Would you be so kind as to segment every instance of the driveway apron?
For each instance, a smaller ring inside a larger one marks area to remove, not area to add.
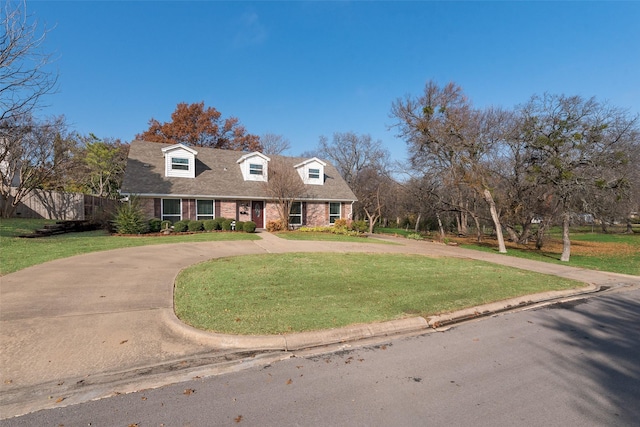
[[[437,244],[389,238],[396,244],[288,241],[278,238],[266,232],[260,232],[261,240],[251,241],[188,243],[146,246],[99,252],[53,261],[0,277],[0,395],[17,388],[32,387],[41,384],[142,367],[195,355],[217,351],[214,341],[195,340],[170,328],[166,319],[173,319],[173,288],[175,277],[182,268],[213,258],[268,253],[301,252],[342,252],[409,253],[431,256],[449,256],[477,259],[574,279],[598,285],[640,280],[639,277],[619,275],[525,260],[502,255],[469,250]]]

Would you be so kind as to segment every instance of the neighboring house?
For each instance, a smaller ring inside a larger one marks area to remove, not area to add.
[[[338,218],[351,219],[353,203],[357,200],[354,194],[333,166],[317,158],[299,158],[278,156],[268,156],[258,152],[251,153],[199,147],[194,148],[179,144],[173,145],[142,141],[132,141],[130,147],[121,194],[138,197],[148,218],[154,217],[175,222],[179,220],[203,220],[223,217],[243,221],[253,220],[259,228],[264,228],[268,221],[279,219],[276,202],[268,197],[266,190],[269,163],[273,157],[281,158],[297,171],[305,186],[305,194],[298,198],[291,209],[290,224],[295,225],[322,226],[332,224]]]

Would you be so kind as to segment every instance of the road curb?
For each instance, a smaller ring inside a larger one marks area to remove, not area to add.
[[[199,343],[204,346],[210,346],[217,349],[234,350],[271,350],[290,351],[339,343],[356,341],[367,338],[378,337],[425,330],[430,327],[426,319],[419,317],[414,317],[370,324],[361,324],[332,329],[279,335],[235,335],[215,333],[201,330],[185,324],[179,320],[172,310],[166,309],[162,313],[166,325],[175,333]]]
[[[355,342],[363,339],[396,335],[437,328],[520,308],[596,292],[600,290],[600,286],[590,284],[582,288],[559,291],[551,291],[508,299],[426,318],[414,317],[369,324],[361,324],[332,329],[279,335],[235,335],[215,333],[201,330],[190,326],[178,319],[173,310],[168,309],[163,312],[165,323],[173,332],[206,346],[228,350],[250,350],[259,351],[270,350],[291,351],[347,342]]]
[[[478,306],[450,313],[428,317],[428,323],[431,328],[437,328],[499,313],[529,306],[592,293],[599,291],[602,288],[593,284],[589,284],[582,288],[558,291],[549,291],[541,293],[522,296]]]

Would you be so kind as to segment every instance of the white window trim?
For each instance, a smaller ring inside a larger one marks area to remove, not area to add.
[[[268,172],[268,165],[270,158],[259,152],[254,152],[243,155],[237,162],[240,166],[244,181],[258,181],[267,182]],[[251,165],[262,165],[262,174],[251,173]]]
[[[162,198],[161,201],[161,218],[163,221],[165,220],[164,203],[165,200],[177,200],[181,203],[179,203],[180,209],[180,217],[179,221],[182,220],[183,216],[183,206],[182,199],[172,198]],[[176,216],[176,214],[167,214],[167,216]]]
[[[249,173],[250,175],[259,176],[263,176],[264,174],[264,165],[260,163],[249,163]],[[258,172],[259,170],[259,173],[255,173]]]
[[[334,217],[338,216],[337,217],[336,219],[341,219],[342,217],[342,203],[340,202],[330,202],[329,205],[329,222],[330,224],[334,224],[335,223],[335,219],[332,223],[331,218]],[[339,210],[338,214],[331,214],[331,205],[334,204],[338,204],[339,206]]]
[[[303,206],[302,202],[295,201],[297,202],[293,202],[291,207],[293,208],[294,203],[295,204],[299,204],[300,206],[300,213],[298,214],[292,214],[290,210],[289,217],[289,221],[291,225],[302,225],[303,221]],[[291,222],[291,217],[297,217],[301,218],[299,223],[295,223]]]
[[[308,177],[309,180],[320,180],[321,176],[321,170],[318,168],[309,168]]]
[[[324,178],[326,163],[316,157],[314,157],[298,164],[293,166],[295,167],[304,183],[310,185],[324,185]],[[318,170],[317,177],[311,177],[311,170]]]
[[[190,159],[181,157],[170,157],[171,162],[170,165],[171,169],[174,170],[189,171],[190,169]],[[175,167],[178,166],[180,167]]]
[[[201,215],[202,216],[210,216],[213,217],[209,219],[215,219],[215,200],[209,199],[196,199],[196,204],[195,208],[196,212],[196,220],[200,220]],[[212,213],[211,215],[207,214],[203,214],[203,215],[198,214],[198,202],[211,202],[212,206]]]

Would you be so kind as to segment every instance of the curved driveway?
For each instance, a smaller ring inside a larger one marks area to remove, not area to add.
[[[198,355],[211,354],[238,343],[232,337],[203,333],[179,324],[173,313],[173,285],[176,274],[185,267],[211,258],[251,254],[293,252],[343,252],[410,253],[432,256],[451,256],[477,259],[578,280],[595,285],[638,282],[640,277],[619,275],[538,262],[425,242],[395,239],[396,245],[293,241],[280,239],[266,232],[260,232],[261,240],[221,242],[187,243],[138,247],[92,253],[45,263],[1,277],[0,298],[0,381],[0,405],[14,403],[30,389],[54,387],[72,379],[78,386],[93,376],[149,367]],[[270,342],[283,337],[261,337],[251,344],[268,349]],[[0,418],[10,416],[3,411]]]

